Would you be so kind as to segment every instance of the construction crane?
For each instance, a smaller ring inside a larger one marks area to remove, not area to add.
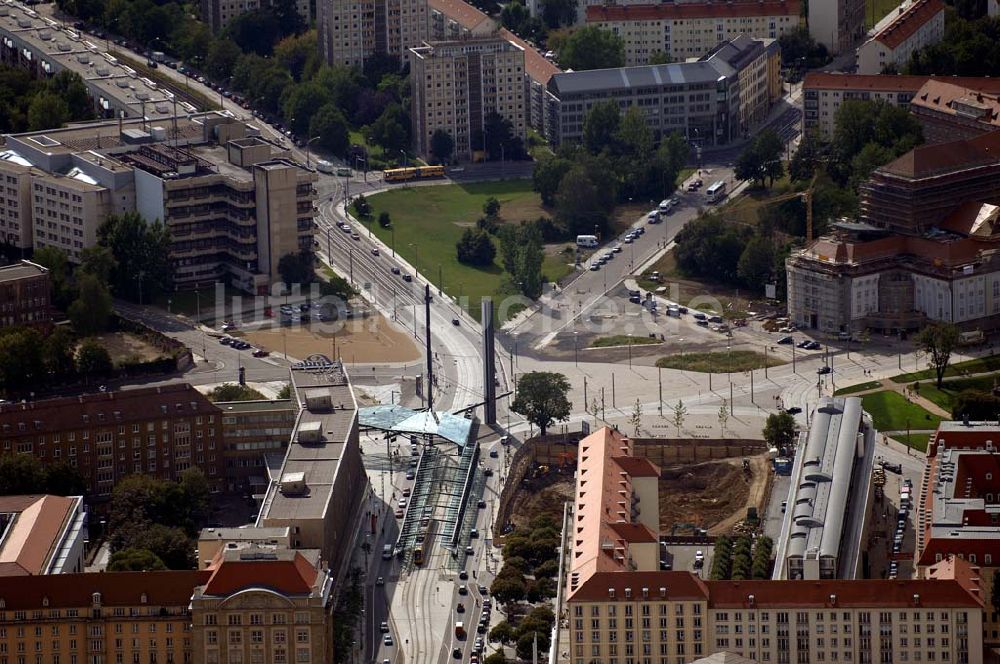
[[[818,170],[813,176],[807,189],[801,192],[793,192],[786,194],[757,201],[741,207],[741,212],[756,210],[757,208],[779,203],[789,200],[798,199],[802,199],[806,208],[806,238],[807,244],[812,242],[813,238],[813,191],[818,174]]]

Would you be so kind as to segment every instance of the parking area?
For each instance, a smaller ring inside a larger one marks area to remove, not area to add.
[[[914,487],[918,485],[920,479],[912,469],[905,466],[888,463],[881,474],[876,470],[877,476],[884,476],[884,486],[878,487],[879,482],[876,478],[876,495],[869,518],[868,530],[868,561],[870,578],[889,578],[910,579],[913,574],[913,558],[915,546],[915,513],[912,507],[915,500]]]
[[[669,569],[676,571],[687,571],[699,574],[702,578],[707,579],[710,573],[714,550],[711,544],[696,543],[688,544],[672,544],[661,543],[661,569],[669,564]]]

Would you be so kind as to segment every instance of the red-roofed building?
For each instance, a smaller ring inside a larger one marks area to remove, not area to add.
[[[66,497],[47,495],[14,495],[0,497],[0,577],[74,573],[82,572],[84,546],[87,535],[86,522],[82,496]]]
[[[672,63],[702,57],[723,41],[734,39],[744,33],[754,39],[778,38],[799,28],[801,23],[801,5],[799,0],[738,0],[734,2],[696,2],[649,4],[603,4],[585,6],[586,23],[611,31],[623,39],[626,66],[647,65],[652,55],[666,55]]]
[[[9,577],[0,580],[0,662],[42,662],[46,664],[70,664],[74,662],[156,662],[160,664],[205,661],[192,656],[190,603],[193,588],[207,580],[210,573],[199,571],[156,571],[152,572],[116,572]]]
[[[319,664],[333,664],[333,650],[331,615],[333,578],[320,560],[317,550],[295,550],[234,544],[220,552],[205,574],[207,578],[194,589],[192,599],[192,649],[195,662],[218,663],[241,661],[284,662],[311,662]]]
[[[935,580],[705,581],[690,572],[598,572],[589,577],[568,599],[571,660],[574,664],[602,664],[647,656],[654,662],[682,664],[713,653],[731,652],[758,662],[983,662],[982,635],[982,604],[974,573],[962,569],[943,571]]]
[[[942,568],[963,564],[976,566],[985,607],[984,631],[986,643],[994,647],[1000,646],[1000,617],[993,608],[994,577],[1000,567],[1000,457],[997,452],[1000,441],[1000,426],[994,423],[953,421],[941,423],[928,444],[926,465],[916,508],[915,521],[918,525],[916,536],[915,563],[918,574],[928,578],[940,577]]]
[[[869,34],[868,38],[858,50],[858,73],[863,74],[881,74],[886,68],[901,69],[910,59],[915,52],[927,46],[937,43],[943,38],[945,6],[942,0],[905,0],[902,4],[879,21]]]

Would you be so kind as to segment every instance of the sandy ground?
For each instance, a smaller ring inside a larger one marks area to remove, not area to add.
[[[325,330],[318,324],[312,327],[276,327],[245,332],[242,336],[253,345],[262,347],[276,354],[282,354],[287,350],[289,356],[300,359],[316,354],[332,355],[336,346],[336,353],[348,363],[404,363],[419,360],[421,356],[420,351],[410,335],[397,329],[379,314],[363,319],[350,320],[336,334]]]
[[[125,360],[134,359],[138,361],[152,361],[164,356],[160,350],[137,337],[125,332],[112,332],[94,336],[109,353],[113,362],[117,364]]]

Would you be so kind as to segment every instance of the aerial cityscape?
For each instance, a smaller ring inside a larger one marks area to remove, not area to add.
[[[1000,664],[1000,304],[1000,0],[0,0],[0,664],[827,664]]]

